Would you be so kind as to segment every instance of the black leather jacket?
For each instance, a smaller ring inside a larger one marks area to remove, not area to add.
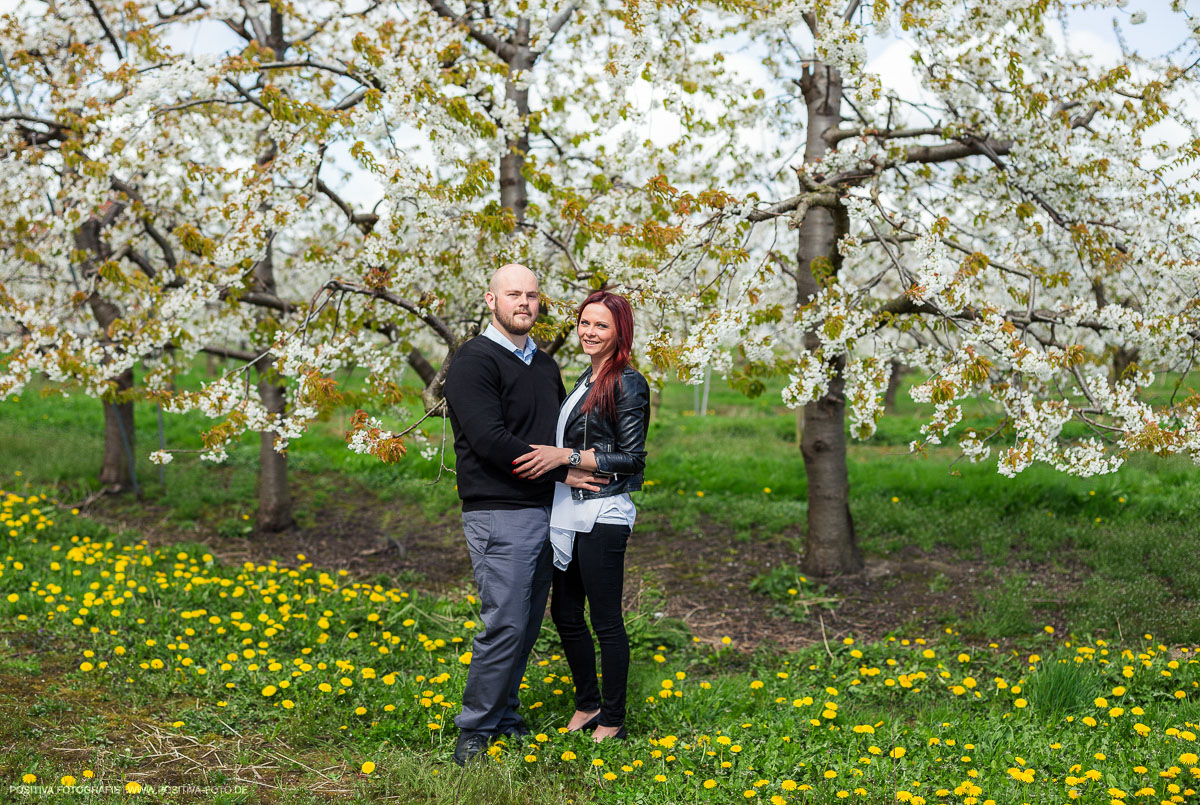
[[[645,446],[650,413],[649,386],[644,377],[630,366],[623,370],[616,392],[616,420],[601,416],[595,410],[585,414],[579,410],[590,394],[590,390],[582,396],[572,410],[564,430],[563,446],[583,450],[594,449],[598,474],[610,476],[610,483],[596,492],[572,489],[573,498],[579,500],[606,497],[640,490],[643,484],[646,451]],[[589,379],[592,371],[590,366],[580,378],[575,387]]]

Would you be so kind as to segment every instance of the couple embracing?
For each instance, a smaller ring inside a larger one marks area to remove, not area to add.
[[[633,334],[633,313],[624,297],[600,290],[586,297],[577,312],[577,334],[591,365],[568,395],[556,364],[528,335],[540,312],[537,277],[523,265],[509,264],[494,272],[485,299],[493,318],[484,333],[463,345],[454,357],[444,387],[453,433],[464,532],[480,597],[484,630],[476,636],[460,714],[454,720],[460,731],[453,759],[461,765],[484,752],[491,741],[502,736],[522,737],[530,733],[519,713],[519,693],[528,657],[537,637],[552,586],[551,615],[560,635],[575,687],[575,712],[567,725],[569,731],[592,730],[593,740],[623,739],[629,650],[621,609],[625,547],[637,513],[628,493],[642,488],[650,394],[646,380],[629,365]],[[593,640],[584,617],[586,601],[599,644],[603,685],[598,683]]]

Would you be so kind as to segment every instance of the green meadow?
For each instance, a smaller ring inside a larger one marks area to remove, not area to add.
[[[909,455],[922,411],[903,398],[872,440],[852,443],[850,468],[855,526],[870,572],[890,568],[867,597],[851,580],[805,578],[801,571],[806,491],[794,416],[772,392],[749,401],[715,380],[706,416],[693,411],[693,389],[669,383],[656,401],[637,530],[655,541],[630,567],[630,585],[643,582],[627,613],[634,647],[629,742],[597,746],[559,731],[573,709],[569,674],[548,621],[527,673],[524,699],[535,736],[494,745],[487,762],[463,771],[450,763],[456,712],[479,614],[465,561],[424,565],[421,539],[409,541],[404,573],[372,573],[335,561],[320,565],[280,537],[253,532],[257,441],[248,437],[219,468],[184,452],[161,471],[141,458],[136,467],[141,495],[102,496],[76,515],[71,508],[95,493],[102,432],[98,402],[29,391],[1,407],[0,620],[0,783],[19,801],[109,801],[302,802],[327,800],[425,802],[744,802],[1083,803],[1195,801],[1200,704],[1200,523],[1197,474],[1189,462],[1135,456],[1115,475],[1078,480],[1038,466],[1011,480],[942,449]],[[298,529],[317,534],[332,516],[368,516],[370,538],[381,542],[391,527],[452,541],[457,509],[452,477],[419,451],[441,444],[441,422],[396,465],[350,454],[344,446],[349,410],[335,412],[289,449]],[[691,596],[719,608],[718,590],[790,640],[743,640],[735,624],[668,611],[671,598]],[[201,420],[167,415],[161,436],[168,449],[198,449]],[[140,457],[160,446],[156,409],[138,404],[136,443]],[[695,546],[718,547],[730,560],[721,567],[697,563]],[[968,425],[995,415],[981,404],[967,410]]]

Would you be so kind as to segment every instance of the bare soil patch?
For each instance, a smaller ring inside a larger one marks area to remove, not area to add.
[[[812,580],[821,583],[836,605],[810,608],[808,617],[798,622],[767,596],[750,592],[750,581],[775,566],[800,564],[798,531],[758,540],[739,539],[718,523],[704,522],[697,528],[674,530],[662,515],[637,526],[627,551],[626,606],[636,607],[652,594],[662,615],[682,620],[701,642],[716,643],[727,636],[745,651],[767,644],[787,651],[852,636],[861,642],[896,633],[916,638],[962,623],[977,605],[977,593],[997,568],[984,560],[966,561],[948,549],[936,553],[908,550],[889,557],[868,557],[865,570],[859,574]],[[116,529],[134,529],[155,545],[197,540],[225,563],[276,561],[290,567],[298,563],[297,554],[321,568],[347,570],[352,577],[435,593],[473,587],[469,558],[462,538],[457,508],[431,520],[415,504],[385,497],[347,481],[345,501],[320,510],[311,524],[276,534],[251,532],[243,536],[225,536],[210,528],[188,532],[171,523],[168,509],[121,498],[101,498],[88,513]],[[1032,587],[1061,592],[1084,577],[1084,570],[1043,567],[1015,561],[1002,568],[1026,573]],[[1051,612],[1045,622],[1062,629],[1065,618]],[[295,493],[302,494],[304,479],[298,478]]]

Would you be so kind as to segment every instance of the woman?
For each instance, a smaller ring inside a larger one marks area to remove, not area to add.
[[[532,479],[563,465],[587,470],[608,481],[596,491],[583,491],[557,483],[551,519],[551,536],[555,564],[551,610],[574,679],[576,711],[568,724],[569,732],[594,728],[593,739],[598,742],[608,738],[624,739],[629,646],[621,609],[625,547],[637,514],[629,493],[642,487],[649,413],[649,389],[646,379],[629,365],[633,336],[633,315],[628,301],[607,291],[596,291],[586,298],[577,313],[577,332],[584,352],[592,361],[560,409],[556,446],[533,445],[533,450],[515,460],[517,475]],[[585,602],[589,605],[591,624],[599,641],[603,689],[598,685],[593,640],[584,618]]]

